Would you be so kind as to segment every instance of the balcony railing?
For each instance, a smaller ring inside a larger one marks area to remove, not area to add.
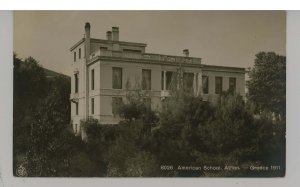
[[[91,55],[91,58],[93,58],[97,56],[112,57],[122,58],[135,59],[149,60],[158,61],[168,62],[183,63],[197,64],[201,64],[201,58],[187,57],[176,56],[166,55],[157,54],[147,53],[134,53],[118,51],[104,50],[99,50],[97,51]]]

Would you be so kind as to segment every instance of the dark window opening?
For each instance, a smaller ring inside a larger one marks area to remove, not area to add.
[[[143,69],[142,72],[142,89],[145,90],[151,90],[151,70],[149,70]]]
[[[130,52],[141,53],[142,51],[141,50],[129,49],[123,49],[123,52]]]
[[[78,127],[77,126],[79,125],[75,124],[75,129],[74,130],[76,135],[78,131]]]
[[[91,114],[94,114],[94,98],[92,98],[91,101]]]
[[[164,71],[162,71],[161,78],[162,76],[161,81],[161,90],[164,90]]]
[[[92,69],[91,72],[91,89],[94,90],[94,69]]]
[[[215,93],[217,94],[221,94],[223,88],[222,83],[222,77],[215,77]]]
[[[73,75],[75,76],[75,93],[78,93],[78,74]]]
[[[100,50],[108,50],[108,48],[106,47],[100,47]]]
[[[229,91],[231,92],[235,92],[236,90],[236,78],[232,77],[230,77],[229,80]]]
[[[76,103],[76,115],[78,115],[78,103]]]
[[[194,73],[184,73],[183,76],[183,88],[185,92],[187,92],[191,93],[193,90],[194,77]]]
[[[112,85],[113,89],[122,89],[122,68],[114,67],[113,66],[112,80],[113,80],[112,84],[114,85]]]
[[[76,62],[76,52],[74,52],[74,62]]]
[[[117,116],[119,113],[120,106],[122,105],[123,101],[122,102],[122,97],[112,97],[112,110],[113,116]]]
[[[176,86],[176,76],[175,78],[176,73],[174,72],[166,72],[166,88],[167,90],[171,90],[172,87]]]
[[[209,90],[209,77],[207,76],[202,76],[202,84],[203,94],[208,94]]]
[[[81,59],[81,48],[79,48],[79,59]]]

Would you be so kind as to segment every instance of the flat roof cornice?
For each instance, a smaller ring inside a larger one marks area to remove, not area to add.
[[[176,66],[180,66],[180,65],[184,67],[196,67],[200,68],[204,66],[201,64],[182,63],[176,62],[161,61],[157,60],[138,59],[128,58],[109,57],[107,56],[97,56],[93,58],[92,58],[88,64],[88,65],[92,64],[98,60],[114,61],[123,62],[141,63],[146,64],[150,64],[167,65]]]

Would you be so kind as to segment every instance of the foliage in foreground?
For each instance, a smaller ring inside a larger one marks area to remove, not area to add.
[[[224,171],[219,173],[206,171],[189,172],[176,170],[177,166],[186,166],[217,165],[223,167],[227,165],[234,165],[241,166],[241,169],[254,165],[272,165],[280,163],[284,168],[285,142],[285,129],[280,127],[286,126],[280,122],[275,122],[267,118],[263,117],[259,119],[255,118],[252,111],[245,103],[241,96],[228,93],[224,93],[219,99],[218,103],[215,105],[205,101],[201,98],[181,93],[164,101],[162,110],[158,117],[159,121],[153,126],[149,125],[150,121],[145,121],[145,116],[123,121],[119,124],[114,126],[104,125],[98,124],[97,120],[91,120],[85,124],[89,138],[87,144],[92,146],[100,159],[96,162],[105,162],[105,176],[151,176],[240,176],[251,175],[255,176],[268,175],[268,173],[247,173],[247,171]],[[160,165],[172,165],[175,169],[171,171],[164,171],[160,170]],[[284,174],[281,172],[272,174],[279,176]]]

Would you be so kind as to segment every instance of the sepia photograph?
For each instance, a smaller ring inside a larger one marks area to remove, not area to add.
[[[206,11],[176,10],[156,11],[103,11],[17,11],[13,15],[13,176],[19,177],[213,177],[284,177],[286,172],[286,11]]]

